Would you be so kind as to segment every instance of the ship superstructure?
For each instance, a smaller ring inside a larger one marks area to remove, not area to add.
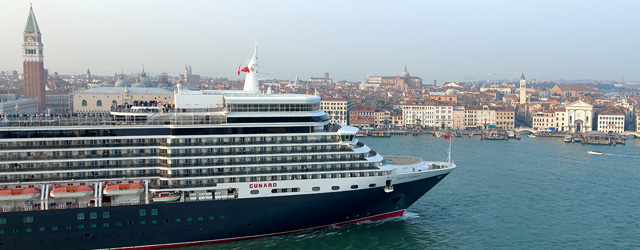
[[[47,117],[23,119],[17,116],[4,116],[0,130],[0,249],[8,246],[30,249],[59,247],[67,249],[134,247],[141,249],[206,243],[268,236],[401,215],[406,209],[435,185],[456,166],[450,162],[425,162],[417,158],[385,158],[356,139],[357,128],[329,123],[329,118],[320,108],[320,97],[312,95],[273,94],[259,91],[256,49],[247,69],[244,91],[195,91],[179,89],[175,94],[175,103],[160,103],[153,100],[139,100],[113,105],[110,115],[85,117]]]

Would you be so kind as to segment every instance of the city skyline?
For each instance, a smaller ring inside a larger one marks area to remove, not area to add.
[[[640,52],[630,49],[640,38],[627,29],[640,23],[632,18],[635,2],[618,1],[611,3],[565,1],[561,2],[477,2],[458,1],[454,3],[426,2],[387,3],[383,2],[326,2],[322,4],[291,2],[266,3],[262,2],[212,2],[190,1],[186,3],[117,2],[113,3],[88,3],[77,1],[55,3],[34,1],[34,9],[42,32],[45,51],[46,68],[53,72],[83,74],[88,67],[96,75],[108,75],[117,72],[140,72],[143,64],[152,75],[167,72],[171,75],[181,74],[185,64],[193,65],[194,73],[215,77],[238,78],[235,67],[251,55],[254,41],[259,43],[263,72],[274,72],[270,78],[293,79],[297,73],[303,80],[329,72],[335,80],[361,81],[369,73],[376,75],[395,75],[401,73],[405,64],[412,75],[421,77],[427,82],[487,80],[494,78],[486,72],[511,72],[524,70],[529,79],[549,79],[640,80],[640,73],[634,70],[634,59],[640,56]],[[0,31],[6,39],[0,40],[0,70],[19,70],[21,65],[21,40],[29,8],[26,2],[3,2]],[[517,79],[518,75],[501,75],[505,79]]]

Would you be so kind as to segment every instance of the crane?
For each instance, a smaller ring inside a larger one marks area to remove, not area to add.
[[[488,72],[489,75],[494,75],[494,84],[498,83],[497,82],[496,79],[498,74],[517,74],[520,72]]]

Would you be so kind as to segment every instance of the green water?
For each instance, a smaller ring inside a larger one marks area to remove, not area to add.
[[[600,146],[563,143],[561,138],[525,137],[521,140],[497,141],[481,141],[478,136],[453,139],[453,159],[459,167],[408,210],[404,217],[332,228],[309,232],[260,239],[180,248],[185,250],[208,249],[640,249],[640,140],[629,140],[625,146]],[[382,155],[416,155],[428,160],[445,160],[449,141],[429,136],[395,136],[388,138],[359,138]],[[605,155],[587,155],[588,150],[603,151]]]

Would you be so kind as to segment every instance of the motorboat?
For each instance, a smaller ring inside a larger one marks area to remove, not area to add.
[[[587,151],[588,154],[599,155],[603,155],[603,152],[599,151]]]
[[[537,137],[533,134],[529,134],[528,137],[533,138]]]
[[[573,138],[572,135],[568,134],[566,136],[565,134],[564,141],[564,142],[569,143],[571,143]]]

